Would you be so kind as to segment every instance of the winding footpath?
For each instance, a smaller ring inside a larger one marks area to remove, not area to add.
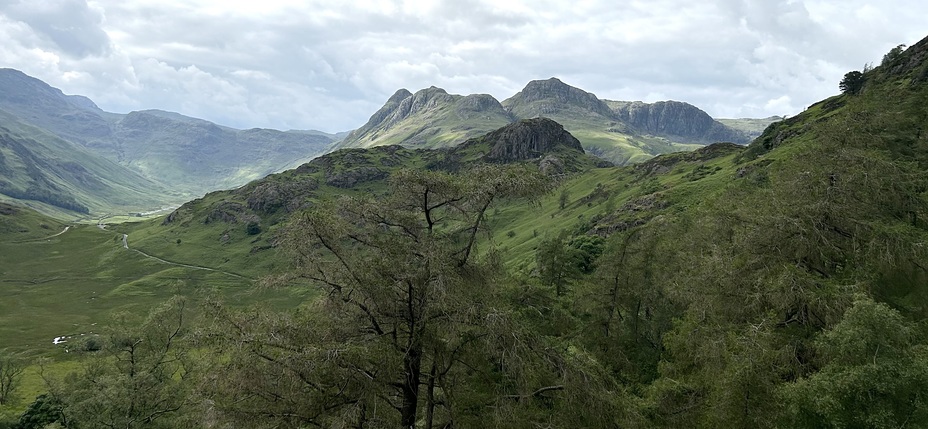
[[[48,239],[56,237],[61,235],[69,231],[70,227],[71,226],[66,226],[62,231],[58,233],[44,238],[44,239]]]
[[[191,269],[193,269],[219,273],[242,279],[251,280],[251,278],[225,271],[207,267],[194,265],[184,264],[165,260],[149,254],[137,249],[130,249],[128,242],[128,234],[123,234],[122,243],[124,249],[133,251],[145,257],[165,264]]]
[[[12,241],[12,243],[26,243],[42,241],[49,240],[53,238],[57,237],[69,231],[70,226],[66,226],[61,232],[45,237],[31,239],[16,241]]]
[[[219,273],[238,278],[248,280],[253,280],[252,278],[230,272],[212,268],[201,266],[185,264],[169,261],[146,253],[140,250],[130,248],[128,242],[128,234],[123,234],[122,239],[122,245],[124,249],[133,251],[145,257],[159,262],[164,264],[191,269],[200,270]],[[66,226],[61,232],[45,237],[14,242],[17,243],[23,243],[43,241],[51,239],[62,235],[69,231],[72,226]],[[106,230],[106,224],[98,223],[96,226],[102,230]]]

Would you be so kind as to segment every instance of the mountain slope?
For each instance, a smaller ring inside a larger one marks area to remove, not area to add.
[[[445,147],[459,143],[467,138],[479,135],[511,122],[511,118],[493,96],[482,94],[464,96],[447,94],[443,89],[432,87],[418,91],[414,94],[404,89],[398,90],[370,119],[365,125],[349,134],[337,147],[368,147],[380,145],[402,144],[412,147],[430,148],[435,147]]]
[[[160,222],[151,222],[133,234],[137,246],[175,259],[186,257],[174,243],[177,238],[197,249],[213,249],[199,256],[214,266],[241,264],[268,267],[275,265],[273,250],[278,244],[277,233],[305,208],[338,195],[369,195],[384,192],[393,173],[405,169],[455,172],[488,163],[516,163],[532,165],[549,175],[567,176],[604,165],[602,161],[585,154],[578,140],[552,120],[542,118],[519,121],[454,147],[431,149],[414,149],[396,145],[341,149],[319,157],[294,169],[260,179],[234,190],[213,192],[199,199],[186,203]]]
[[[761,135],[768,126],[776,122],[786,119],[786,116],[772,116],[765,118],[739,118],[735,119],[731,118],[720,118],[716,120],[732,129],[738,130],[748,135],[751,140]]]
[[[260,129],[240,130],[219,126],[210,122],[163,111],[140,111],[128,113],[111,124],[118,150],[118,158],[121,163],[145,176],[195,195],[211,190],[233,187],[278,171],[301,164],[324,150],[333,141],[330,137],[305,133]]]
[[[612,118],[613,113],[606,103],[592,94],[566,84],[556,78],[551,78],[546,80],[537,80],[529,82],[523,90],[502,102],[503,106],[519,118],[530,118],[540,116],[563,119],[567,118],[584,119],[593,116],[601,120],[608,120]]]
[[[613,101],[608,103],[617,117],[636,129],[649,134],[666,137],[678,141],[706,144],[716,142],[725,142],[748,143],[748,136],[742,132],[733,129],[710,117],[707,113],[687,103],[672,101],[663,101],[649,104],[641,102],[617,102]]]
[[[262,307],[240,312],[214,301],[209,322],[223,353],[200,353],[202,341],[191,344],[196,357],[223,369],[190,381],[190,388],[211,385],[207,406],[230,412],[202,413],[200,406],[180,411],[176,425],[222,422],[231,426],[322,426],[369,421],[367,410],[392,410],[397,395],[385,394],[409,355],[407,342],[393,342],[404,323],[384,323],[381,297],[405,297],[385,310],[438,321],[422,339],[435,347],[414,392],[424,393],[411,399],[429,418],[463,427],[816,428],[857,427],[928,427],[928,265],[928,42],[927,38],[867,73],[860,93],[838,95],[812,105],[802,113],[771,125],[749,146],[718,142],[690,152],[663,154],[633,166],[596,168],[591,163],[569,173],[552,175],[556,191],[529,202],[508,200],[480,212],[487,220],[478,233],[486,263],[458,266],[468,281],[456,282],[447,273],[434,276],[434,287],[415,294],[401,254],[438,254],[449,250],[426,238],[399,243],[377,235],[381,232],[418,238],[433,233],[431,220],[412,228],[379,216],[354,217],[372,228],[342,222],[334,234],[322,234],[317,225],[357,211],[351,203],[313,210],[322,200],[360,194],[374,207],[389,200],[387,182],[399,168],[451,171],[488,161],[526,160],[540,166],[551,153],[585,159],[574,138],[548,119],[525,119],[451,149],[429,150],[390,146],[336,151],[286,172],[189,202],[161,221],[125,227],[140,250],[191,265],[113,289],[103,288],[90,310],[70,303],[86,300],[88,290],[60,282],[100,277],[81,264],[70,272],[45,269],[61,266],[61,247],[51,241],[42,266],[23,254],[30,249],[0,241],[16,258],[0,258],[0,268],[21,278],[13,300],[2,300],[2,338],[47,340],[53,332],[35,328],[33,313],[55,308],[53,324],[74,315],[95,323],[103,313],[173,290],[230,294],[228,273],[261,277],[271,274],[288,289],[299,289],[300,273],[328,286],[326,297],[294,296],[300,310],[280,313]],[[375,244],[376,263],[399,269],[391,278],[353,274],[372,267],[340,259],[308,258],[313,231],[319,248]],[[121,249],[112,232],[95,247],[115,247],[113,255],[94,262],[105,269],[150,272],[158,265]],[[298,244],[287,247],[278,234],[295,217],[306,218]],[[317,261],[347,270],[330,276],[291,266]],[[423,199],[403,200],[405,213],[430,213],[428,185]],[[427,312],[404,310],[423,302],[438,303]],[[415,186],[429,171],[401,175]],[[192,273],[207,274],[204,268],[221,270],[190,285]],[[95,363],[110,362],[112,354],[86,355]],[[38,300],[64,290],[67,300]],[[337,301],[361,305],[349,313]],[[54,276],[37,283],[35,271]],[[281,412],[254,414],[283,404]],[[350,410],[318,406],[346,403]],[[66,249],[86,249],[84,239]],[[431,202],[449,208],[458,201]]]
[[[238,130],[170,112],[151,110],[121,114],[104,112],[86,97],[64,95],[61,91],[16,70],[0,68],[0,107],[18,120],[72,142],[135,171],[150,180],[192,197],[212,190],[237,186],[265,175],[297,165],[323,152],[334,141],[334,136],[312,131]]]
[[[637,163],[658,154],[691,149],[717,141],[729,141],[737,143],[748,143],[748,137],[715,121],[704,112],[686,103],[662,102],[650,105],[638,102],[619,102],[599,99],[594,95],[566,84],[555,78],[532,81],[521,91],[502,103],[515,117],[524,118],[539,116],[549,117],[561,123],[595,154],[618,164]]]
[[[0,194],[34,207],[43,212],[69,217],[94,213],[120,213],[149,211],[163,204],[180,202],[181,196],[169,193],[162,185],[149,180],[126,168],[63,139],[21,122],[7,112],[0,110],[0,188]]]
[[[691,149],[716,141],[731,141],[747,144],[748,136],[713,120],[704,112],[686,103],[667,102],[651,105],[600,100],[594,95],[552,78],[530,82],[523,90],[501,103],[489,95],[451,95],[439,88],[432,87],[413,94],[404,89],[398,91],[360,128],[349,134],[336,148],[400,144],[410,147],[442,147],[457,144],[520,119],[547,117],[557,121],[581,141],[584,147],[599,156],[619,164],[639,162],[656,154]],[[625,108],[615,110],[614,106],[620,104]]]
[[[112,159],[115,154],[110,148],[113,141],[113,135],[108,122],[93,102],[83,97],[69,96],[39,80],[13,69],[0,69],[0,108],[15,116],[24,122],[47,131],[60,137],[98,151],[103,155]]]

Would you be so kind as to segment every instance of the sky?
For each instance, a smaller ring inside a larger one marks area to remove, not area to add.
[[[68,93],[88,96],[104,110],[120,113],[150,108],[172,111],[238,128],[313,129],[332,133],[360,127],[399,87],[414,91],[435,85],[455,94],[487,93],[501,101],[517,93],[531,80],[555,77],[604,99],[649,102],[672,100],[689,102],[717,118],[793,115],[815,102],[838,93],[838,83],[846,71],[862,69],[865,63],[878,64],[884,54],[899,44],[911,45],[928,35],[928,3],[909,0],[530,0],[301,0],[0,0],[0,66],[18,69]]]

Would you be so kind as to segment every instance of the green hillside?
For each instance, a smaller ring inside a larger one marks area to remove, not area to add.
[[[0,192],[5,198],[15,200],[49,214],[68,219],[90,216],[90,214],[144,212],[159,208],[164,204],[179,202],[182,197],[168,191],[164,187],[83,148],[21,122],[0,109]]]
[[[397,91],[378,112],[373,115],[368,123],[357,130],[350,132],[336,148],[367,147],[400,144],[411,147],[422,148],[435,148],[452,146],[472,137],[478,136],[512,122],[512,118],[494,98],[488,95],[452,95],[440,88],[432,87],[413,94],[404,89]]]
[[[861,75],[860,84],[769,127],[748,146],[720,142],[687,152],[660,155],[630,167],[604,167],[589,157],[567,127],[545,119],[522,120],[449,149],[432,150],[387,146],[337,151],[285,172],[189,202],[164,218],[105,231],[89,226],[39,241],[1,241],[2,299],[0,341],[28,354],[54,357],[58,374],[46,388],[61,406],[51,421],[120,423],[157,412],[162,426],[373,427],[895,428],[928,426],[928,266],[928,134],[928,42],[927,38]],[[64,328],[62,320],[104,328],[98,350],[85,349],[79,359],[38,345]],[[102,316],[115,309],[142,310],[171,291],[200,299],[204,291],[219,298],[192,311],[176,298],[134,325],[106,324]],[[17,211],[19,229],[57,229],[31,213]],[[0,407],[0,416],[15,416],[27,408],[29,399]],[[281,294],[275,304],[248,306],[265,298],[245,292]],[[122,247],[121,234],[127,232],[130,251]],[[33,375],[30,393],[42,392]],[[662,115],[681,106],[661,106]]]
[[[733,129],[741,131],[747,134],[752,139],[762,134],[763,132],[770,124],[786,119],[786,117],[774,116],[764,118],[746,118],[728,119],[722,118],[716,119],[721,123]]]
[[[272,173],[295,167],[328,149],[337,136],[312,131],[281,131],[266,129],[239,130],[171,112],[149,110],[120,114],[105,112],[85,97],[67,95],[39,80],[12,69],[0,69],[0,108],[3,112],[0,125],[10,129],[15,128],[24,136],[42,135],[41,139],[54,138],[82,149],[75,159],[76,165],[88,168],[81,160],[89,155],[108,160],[133,172],[151,184],[145,208],[173,205],[214,190],[239,186]],[[43,190],[50,187],[40,183],[39,189],[45,199],[55,198],[58,206],[72,204],[79,213],[90,210],[99,215],[99,207],[113,206],[112,201],[97,201],[92,208],[85,202],[75,204],[55,196],[61,192]],[[101,179],[134,188],[138,178],[126,181],[120,175],[109,176],[103,171],[95,170]],[[54,161],[40,158],[51,153],[46,150],[35,152],[37,162],[49,163]],[[59,144],[54,156],[61,159],[69,156]],[[115,189],[109,198],[122,198],[126,192]],[[76,194],[94,195],[94,189],[80,189]],[[172,195],[166,199],[163,189],[170,189]],[[21,196],[26,192],[17,187],[16,195]]]
[[[119,118],[112,125],[118,162],[146,177],[187,193],[188,197],[197,196],[209,191],[234,187],[279,171],[297,166],[323,152],[333,141],[331,136],[300,132],[284,132],[267,129],[238,130],[168,112],[150,110],[130,113]]]

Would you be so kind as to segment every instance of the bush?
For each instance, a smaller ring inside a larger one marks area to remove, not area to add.
[[[17,425],[13,426],[19,429],[40,429],[45,427],[60,420],[61,412],[61,404],[48,395],[42,394],[31,404],[21,416]]]

